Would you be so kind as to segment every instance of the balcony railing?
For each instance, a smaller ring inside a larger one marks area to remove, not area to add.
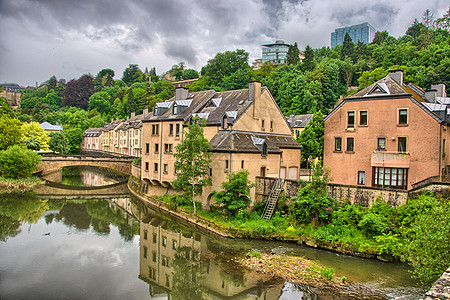
[[[402,168],[410,168],[410,154],[403,152],[397,152],[381,151],[375,150],[371,156],[371,167],[379,167]]]

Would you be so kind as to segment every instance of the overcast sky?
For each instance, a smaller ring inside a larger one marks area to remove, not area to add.
[[[428,8],[434,13],[435,18],[441,17],[448,8],[448,0],[385,0],[369,1],[347,0],[221,0],[193,0],[189,1],[171,0],[0,0],[0,83],[15,82],[25,86],[44,81],[53,75],[69,80],[86,73],[97,74],[102,68],[112,68],[116,74],[115,78],[121,78],[124,70],[129,64],[138,64],[142,71],[155,66],[158,74],[163,73],[179,62],[184,62],[186,67],[198,70],[217,53],[228,50],[243,49],[250,53],[250,63],[261,56],[261,44],[274,42],[278,38],[292,44],[296,41],[302,50],[309,44],[314,48],[330,45],[330,35],[334,28],[368,22],[378,30],[387,30],[395,37],[402,36],[415,17],[421,20],[423,11]]]

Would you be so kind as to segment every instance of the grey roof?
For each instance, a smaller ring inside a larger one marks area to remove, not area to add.
[[[88,129],[84,131],[83,135],[87,137],[96,137],[100,136],[103,131],[103,128],[88,128]]]
[[[313,114],[305,114],[303,115],[290,115],[290,116],[286,118],[291,128],[304,128],[311,120],[313,116]]]
[[[53,125],[47,122],[42,122],[44,123],[40,123],[40,125],[44,130],[55,131],[63,131],[63,128],[59,125]]]
[[[261,147],[264,142],[267,144],[269,153],[281,153],[281,149],[294,148],[299,149],[302,147],[289,135],[281,135],[257,133],[235,131],[221,130],[210,140],[213,152],[253,152],[257,153],[261,152]]]
[[[110,123],[106,125],[103,127],[103,131],[107,132],[108,131],[114,130],[119,124],[120,126],[120,123],[124,121],[123,119],[119,119],[117,120],[118,119],[114,120]]]
[[[127,130],[131,128],[137,129],[142,127],[142,122],[144,118],[144,114],[139,114],[141,115],[136,115],[125,120],[123,122],[117,130]]]
[[[421,104],[425,105],[429,110],[434,111],[444,111],[446,109],[446,105],[441,104],[437,103],[425,103],[427,102]]]
[[[436,97],[436,101],[441,104],[450,105],[450,98],[448,97]]]

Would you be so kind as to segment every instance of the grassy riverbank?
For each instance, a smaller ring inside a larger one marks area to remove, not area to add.
[[[11,191],[20,190],[22,191],[31,189],[38,185],[43,184],[44,182],[41,178],[34,176],[30,176],[32,177],[17,179],[0,177],[0,188],[4,191]]]

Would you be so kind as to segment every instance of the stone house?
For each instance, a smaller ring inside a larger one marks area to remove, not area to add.
[[[101,136],[102,142],[102,151],[117,153],[118,153],[118,135],[117,131],[118,127],[122,124],[124,120],[123,119],[115,118],[117,119],[112,119],[110,123],[104,126]]]
[[[136,157],[141,157],[142,139],[142,121],[148,114],[148,109],[144,109],[143,114],[137,115],[133,112],[130,117],[129,117],[116,128],[118,142],[117,140],[118,148],[117,153],[128,155]]]
[[[300,134],[309,123],[311,120],[313,116],[313,114],[309,114],[297,115],[291,114],[290,116],[286,118],[289,124],[292,129],[292,135],[293,135],[296,140]]]
[[[201,201],[205,205],[210,205],[212,192],[220,189],[221,183],[227,180],[226,175],[244,169],[249,170],[249,179],[254,183],[257,176],[298,179],[300,164],[300,145],[292,138],[290,127],[267,88],[261,86],[260,82],[251,82],[248,89],[219,92],[212,90],[190,93],[185,89],[177,88],[175,97],[156,104],[153,114],[143,120],[143,149],[142,154],[141,177],[144,181],[152,184],[151,193],[157,193],[159,187],[162,194],[170,190],[171,184],[176,178],[173,153],[176,147],[183,139],[183,129],[187,130],[187,125],[192,117],[198,117],[205,124],[204,135],[210,142],[213,151],[210,173],[213,184],[209,187],[204,188]],[[255,192],[253,188],[251,198],[255,200]]]
[[[441,177],[448,172],[449,158],[448,140],[450,131],[447,127],[448,111],[446,105],[441,103],[450,102],[446,96],[444,84],[432,86],[432,90],[425,91],[411,83],[407,85],[403,83],[403,73],[399,70],[391,72],[385,77],[342,101],[325,119],[324,156],[324,165],[330,167],[333,182],[338,184],[409,190],[416,183],[431,177]]]
[[[83,140],[81,145],[81,149],[86,150],[102,150],[102,138],[101,136],[103,132],[103,127],[99,128],[90,128],[84,131],[83,136]]]

